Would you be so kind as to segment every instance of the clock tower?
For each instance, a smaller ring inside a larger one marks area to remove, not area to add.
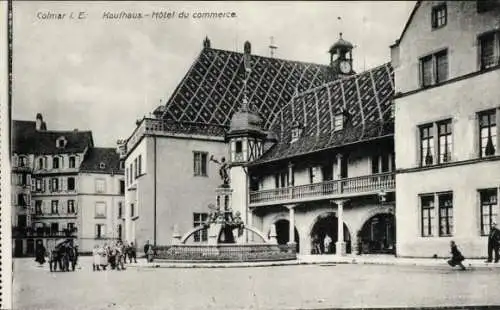
[[[340,33],[339,38],[337,42],[333,44],[329,50],[330,58],[330,64],[333,78],[343,77],[355,74],[353,67],[352,54],[352,50],[354,46],[349,42],[342,38],[342,33]]]

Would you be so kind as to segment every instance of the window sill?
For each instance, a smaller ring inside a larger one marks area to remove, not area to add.
[[[95,216],[94,219],[106,219],[106,216]]]
[[[493,156],[481,157],[477,158],[468,160],[456,161],[451,161],[446,163],[440,164],[435,164],[431,165],[414,167],[415,168],[397,169],[395,174],[409,173],[413,172],[417,172],[436,169],[452,167],[479,163],[491,161],[495,161],[500,160],[500,155],[491,155]]]
[[[208,177],[208,175],[200,175],[202,174],[199,175],[195,174],[192,176],[197,177]]]

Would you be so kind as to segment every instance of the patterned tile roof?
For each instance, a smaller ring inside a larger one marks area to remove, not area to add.
[[[162,118],[179,122],[197,124],[208,124],[228,127],[233,114],[239,107],[243,98],[243,86],[244,74],[243,53],[221,50],[205,47],[193,64],[166,104]],[[276,113],[291,100],[294,95],[324,84],[328,77],[329,66],[250,55],[250,62],[251,70],[247,86],[250,106],[261,114],[264,119],[265,130],[269,127],[271,121]]]
[[[24,121],[14,120],[12,123],[12,152],[19,154],[27,154],[44,155],[68,153],[81,153],[88,147],[93,147],[92,131],[47,131],[36,131],[35,122],[33,121]],[[63,135],[67,141],[65,148],[58,148],[56,145],[56,140]]]
[[[394,80],[392,67],[388,63],[350,77],[330,82],[297,95],[290,102],[277,112],[275,118],[271,121],[270,128],[281,136],[279,143],[274,146],[253,164],[272,161],[347,144],[393,134],[393,120],[391,115],[392,99],[394,92]],[[334,123],[335,115],[341,114],[343,110],[348,112],[348,121],[342,130],[334,131]],[[293,121],[297,121],[304,126],[302,137],[297,141],[290,144]]]
[[[104,148],[97,147],[89,149],[80,167],[81,172],[108,173],[123,174],[124,170],[120,168],[120,157],[115,148]]]

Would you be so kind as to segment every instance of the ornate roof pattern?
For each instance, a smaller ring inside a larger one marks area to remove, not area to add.
[[[245,73],[242,53],[221,50],[205,47],[195,61],[166,104],[163,118],[177,122],[199,124],[210,124],[222,126],[229,126],[231,117],[240,105],[243,99],[243,82]],[[327,81],[329,66],[250,55],[250,66],[251,70],[247,84],[249,103],[250,107],[259,113],[264,118],[264,129],[268,128],[276,113],[291,100],[294,95],[323,84]]]
[[[330,82],[297,95],[276,114],[270,125],[271,130],[280,134],[281,138],[279,143],[274,146],[254,163],[266,162],[316,151],[342,145],[375,138],[393,133],[392,102],[394,91],[394,81],[393,68],[388,63],[356,75]],[[302,137],[297,141],[291,144],[291,130],[295,120],[304,126]],[[343,113],[344,111],[348,113],[348,121],[342,130],[335,131],[335,116]]]

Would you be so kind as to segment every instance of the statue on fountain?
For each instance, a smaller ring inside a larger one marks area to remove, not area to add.
[[[220,161],[216,160],[213,155],[211,155],[210,160],[210,161],[214,162],[220,166],[219,171],[220,176],[223,182],[222,186],[225,187],[229,187],[229,176],[228,171],[229,167],[225,159],[225,157],[222,157]]]
[[[208,207],[210,210],[210,212],[206,222],[202,225],[208,229],[212,224],[221,224],[221,230],[218,239],[218,243],[235,243],[236,241],[233,232],[234,229],[238,229],[238,237],[241,237],[243,234],[244,223],[242,219],[239,211],[236,211],[234,215],[230,208],[226,208],[222,210],[218,207],[210,203]]]

